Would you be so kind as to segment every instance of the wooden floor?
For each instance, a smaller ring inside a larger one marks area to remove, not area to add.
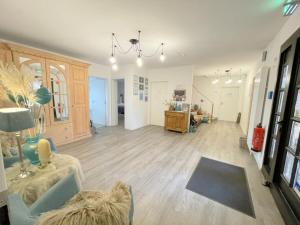
[[[72,155],[80,159],[86,176],[84,188],[108,190],[119,180],[131,185],[133,189],[135,206],[134,225],[248,225],[252,224],[267,225],[283,225],[284,223],[281,217],[268,188],[261,185],[262,176],[256,165],[254,159],[250,156],[248,151],[239,149],[239,138],[241,134],[241,128],[234,123],[224,122],[217,122],[210,125],[205,124],[201,125],[196,133],[184,135],[166,131],[157,126],[149,126],[133,131],[127,131],[120,127],[113,127],[101,129],[97,135],[89,139],[67,145],[60,148],[59,152]],[[199,160],[203,156],[240,166],[246,169],[256,215],[255,219],[186,189],[184,189]]]

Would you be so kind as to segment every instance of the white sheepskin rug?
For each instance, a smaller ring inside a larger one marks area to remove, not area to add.
[[[112,191],[108,193],[95,191],[82,191],[69,200],[62,209],[55,210],[42,214],[39,218],[36,224],[39,225],[129,225],[129,220],[128,215],[131,204],[131,195],[128,186],[120,182],[115,185]]]

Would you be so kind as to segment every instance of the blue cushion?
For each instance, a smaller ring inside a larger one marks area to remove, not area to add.
[[[129,211],[129,220],[132,224],[133,219],[134,209],[134,202],[132,193],[132,189],[130,185],[129,188],[129,189],[131,196],[131,205]]]
[[[8,211],[9,215],[10,225],[34,225],[35,221],[36,221],[37,217],[31,216],[30,213],[29,209],[22,199],[18,194],[8,195]]]
[[[17,156],[14,156],[10,157],[5,157],[3,158],[4,162],[4,167],[6,168],[10,167],[15,163],[18,161],[19,161],[19,157]]]
[[[54,209],[58,209],[62,207],[65,203],[67,201],[80,191],[80,189],[76,181],[74,173],[72,173],[65,178],[61,180],[56,184],[52,187],[43,195],[30,207],[30,211],[31,215],[35,215],[37,216],[44,212],[46,212]]]

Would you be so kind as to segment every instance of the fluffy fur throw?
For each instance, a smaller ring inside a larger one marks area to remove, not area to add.
[[[112,190],[110,193],[91,191],[83,191],[74,196],[71,200],[68,201],[62,209],[51,211],[41,215],[37,222],[37,225],[129,225],[129,220],[128,215],[131,203],[131,196],[128,188],[124,183],[119,182]]]

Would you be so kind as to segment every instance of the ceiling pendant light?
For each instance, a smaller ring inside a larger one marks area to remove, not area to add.
[[[117,64],[113,64],[112,67],[113,70],[116,71],[118,70],[118,65]]]
[[[112,65],[112,68],[117,67],[116,62],[116,54],[115,49],[117,49],[119,53],[126,55],[132,51],[134,51],[138,54],[136,61],[137,64],[140,68],[143,64],[143,58],[149,58],[154,56],[158,54],[160,49],[161,49],[160,56],[160,61],[163,62],[165,61],[164,47],[164,43],[160,44],[152,55],[148,55],[142,54],[141,43],[140,34],[141,36],[141,31],[138,31],[138,38],[133,38],[129,40],[130,44],[131,44],[129,48],[126,50],[123,49],[119,43],[118,39],[116,37],[115,33],[112,33],[111,53],[109,60]]]
[[[112,41],[111,45],[112,43],[111,48],[111,55],[109,59],[109,60],[111,64],[115,64],[116,63],[115,52],[115,47],[116,47],[114,43],[114,35],[116,34],[112,33]]]
[[[213,84],[217,84],[219,81],[219,77],[215,72],[216,77],[217,78],[213,80],[212,83]]]
[[[225,84],[229,84],[233,82],[232,81],[231,75],[229,75],[230,70],[226,70],[225,72],[226,72],[229,78],[229,79],[225,81]]]
[[[216,79],[212,81],[212,84],[217,84],[219,81],[219,79]]]
[[[163,49],[164,45],[164,43],[161,43],[161,50],[160,61],[163,62],[165,61],[165,57]]]
[[[116,63],[116,57],[115,59],[114,55],[110,55],[112,56],[109,58],[110,63],[112,64]]]
[[[242,82],[242,72],[240,68],[240,77],[238,81],[237,79],[237,83],[241,84]]]
[[[138,66],[138,67],[142,67],[143,63],[143,61],[140,55],[140,53],[137,58],[136,62]]]

